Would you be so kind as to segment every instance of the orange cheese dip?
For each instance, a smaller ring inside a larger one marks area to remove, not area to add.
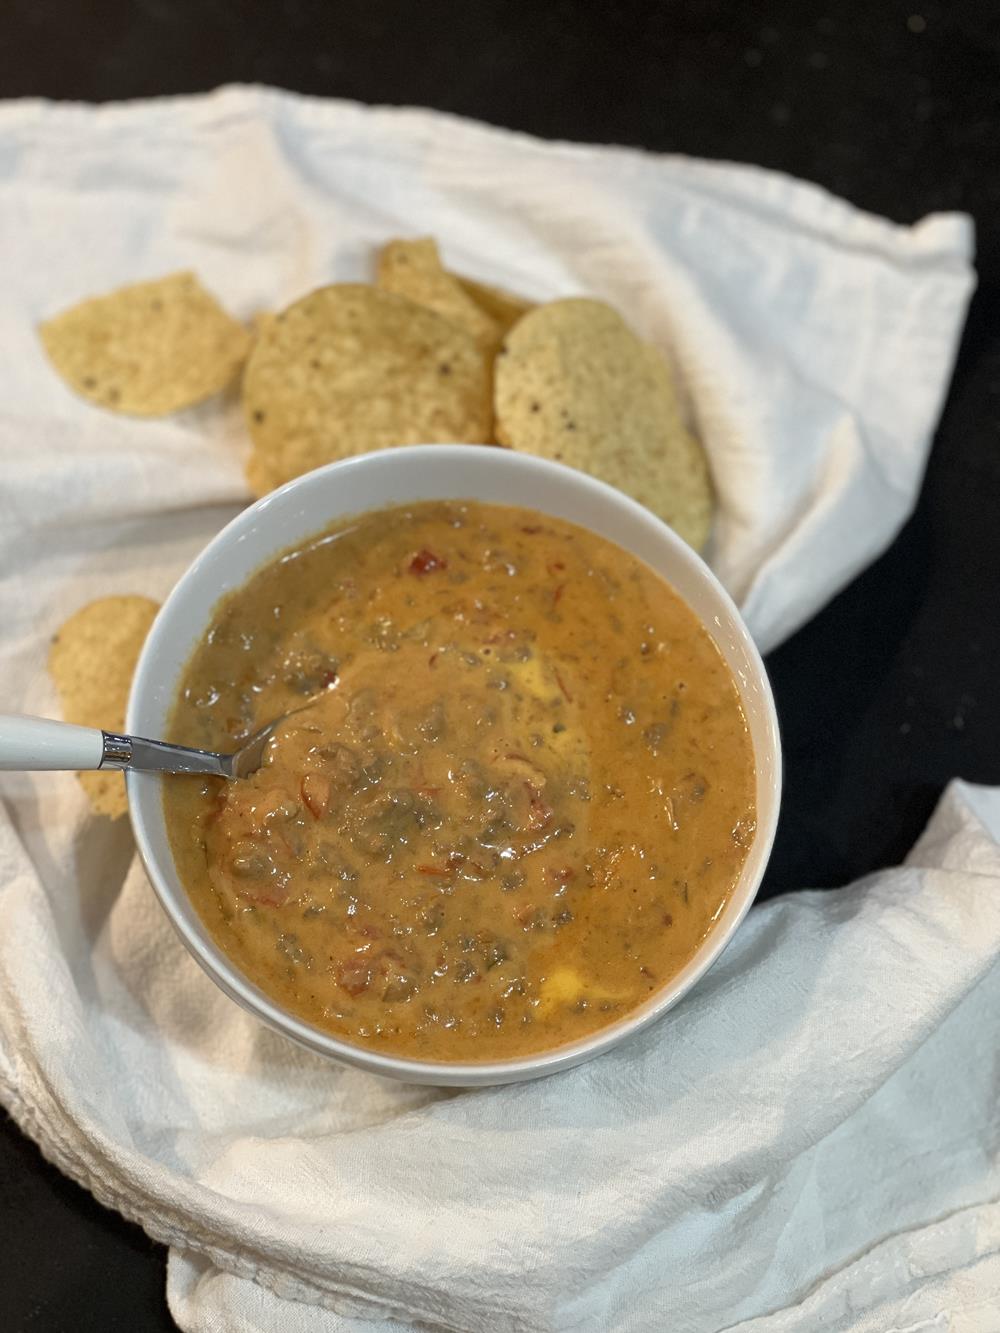
[[[172,741],[229,750],[288,709],[257,774],[238,782],[177,776],[165,780],[164,809],[179,875],[213,937],[246,976],[292,1013],[351,1042],[416,1059],[466,1062],[513,1058],[574,1040],[618,1019],[646,1000],[692,958],[733,891],[755,832],[755,762],[735,683],[705,628],[667,584],[633,556],[576,526],[523,510],[468,503],[433,502],[371,513],[333,528],[280,556],[219,604],[210,629],[188,664],[172,716]]]

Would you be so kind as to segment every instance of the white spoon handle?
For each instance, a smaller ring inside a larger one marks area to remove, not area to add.
[[[203,774],[228,778],[237,776],[236,763],[240,763],[239,775],[244,776],[259,768],[267,739],[276,725],[271,724],[249,740],[239,752],[222,754],[25,715],[0,715],[0,770],[83,770],[106,769],[183,774]]]
[[[100,730],[47,719],[23,715],[0,715],[0,770],[90,770],[100,768],[104,757],[104,733]]]

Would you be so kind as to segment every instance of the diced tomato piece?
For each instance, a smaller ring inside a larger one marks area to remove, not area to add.
[[[224,786],[215,799],[212,805],[204,815],[202,820],[204,828],[209,828],[217,822],[227,807],[227,792]]]
[[[340,964],[337,968],[337,982],[350,996],[357,996],[364,992],[371,983],[373,971],[371,964],[366,959],[351,959]]]
[[[540,791],[530,783],[524,783],[529,795],[529,812],[528,819],[529,827],[535,830],[543,828],[549,823],[553,815],[551,807],[542,799]]]
[[[423,548],[414,555],[409,564],[409,572],[415,575],[425,575],[440,569],[447,569],[447,561],[426,548]]]
[[[325,815],[328,808],[331,794],[331,781],[329,777],[315,773],[307,773],[302,779],[300,785],[300,794],[304,803],[314,818],[318,819]]]
[[[569,865],[562,867],[549,867],[547,873],[550,878],[556,882],[562,884],[570,883],[575,877],[575,869]]]
[[[287,887],[275,886],[257,890],[251,887],[241,887],[238,891],[239,896],[253,903],[267,906],[280,907],[287,901],[289,891]]]

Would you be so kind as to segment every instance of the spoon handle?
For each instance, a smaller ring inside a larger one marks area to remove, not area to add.
[[[101,768],[104,756],[104,733],[100,730],[47,719],[22,715],[0,715],[0,770],[89,770]]]
[[[140,771],[207,774],[231,777],[232,756],[123,735],[47,719],[22,715],[0,715],[0,770],[66,770],[125,769]]]

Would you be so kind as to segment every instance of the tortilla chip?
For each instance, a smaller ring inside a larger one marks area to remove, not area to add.
[[[65,721],[119,733],[124,730],[127,700],[138,656],[159,607],[156,602],[141,596],[112,596],[89,603],[71,617],[54,636],[47,666],[57,688]],[[77,774],[95,812],[117,819],[128,810],[124,781],[121,772],[100,770]]]
[[[541,306],[521,319],[504,342],[495,367],[495,402],[498,439],[514,448],[558,460],[596,476],[637,499],[670,524],[696,550],[707,540],[714,507],[706,454],[684,425],[670,369],[657,350],[639,340],[610,306],[589,299],[568,299]]]
[[[244,409],[254,448],[246,475],[258,496],[294,477],[334,460],[388,447],[425,442],[488,442],[492,427],[489,365],[470,335],[430,311],[402,297],[364,285],[342,284],[321,288],[291,306],[262,332],[249,359],[243,382]]]
[[[502,289],[483,284],[458,274],[451,274],[468,296],[497,324],[502,335],[506,335],[513,326],[520,318],[537,307],[535,303],[507,292]]]
[[[442,265],[436,243],[431,237],[412,240],[393,240],[383,247],[378,258],[376,284],[381,289],[404,297],[431,310],[471,335],[486,354],[494,355],[502,335],[501,327]]]
[[[272,327],[277,318],[274,312],[263,310],[254,313],[250,321],[251,336],[255,339],[260,337]]]
[[[83,301],[40,325],[39,333],[49,360],[70,387],[82,396],[113,411],[139,416],[160,416],[196,404],[225,388],[233,380],[249,351],[250,335],[244,326],[231,318],[190,272],[180,272],[158,280],[124,287],[107,295]]]

